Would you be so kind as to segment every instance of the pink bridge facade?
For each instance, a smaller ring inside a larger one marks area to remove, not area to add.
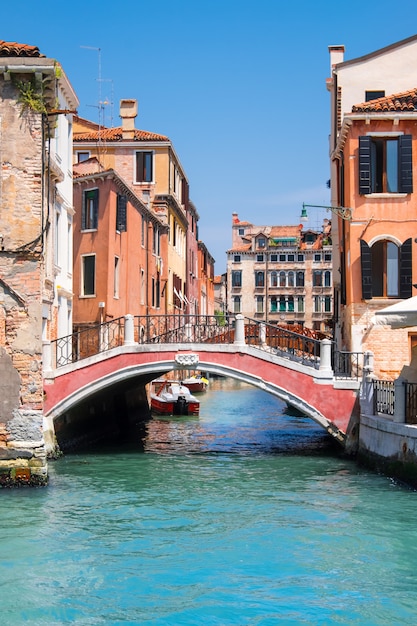
[[[261,350],[253,346],[230,344],[207,344],[147,345],[133,343],[122,346],[55,370],[44,377],[44,415],[47,427],[53,431],[53,423],[56,418],[92,395],[128,379],[137,379],[138,384],[143,384],[171,370],[196,369],[233,378],[253,385],[272,394],[303,412],[317,422],[345,446],[349,448],[349,441],[355,439],[359,417],[359,390],[360,384],[358,380],[339,380],[334,377],[330,365],[330,357],[322,358],[319,370]]]

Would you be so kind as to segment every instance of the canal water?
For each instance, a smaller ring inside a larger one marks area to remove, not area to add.
[[[75,624],[80,625],[254,625],[380,625],[415,624],[417,612],[417,507],[416,492],[383,476],[366,471],[339,453],[320,428],[308,419],[294,415],[281,402],[259,390],[232,381],[212,379],[209,391],[202,397],[200,418],[155,418],[143,429],[143,440],[131,441],[128,447],[111,447],[67,456],[50,464],[50,483],[48,488],[1,490],[0,529],[0,622],[2,626]]]

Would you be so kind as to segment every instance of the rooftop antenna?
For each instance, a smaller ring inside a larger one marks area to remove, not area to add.
[[[112,129],[113,125],[114,103],[114,83],[112,79],[100,79],[102,83],[103,82],[110,82],[111,84],[111,95],[110,100],[106,98],[98,103],[103,107],[103,111],[104,113],[104,108],[106,105],[110,105],[110,126]]]

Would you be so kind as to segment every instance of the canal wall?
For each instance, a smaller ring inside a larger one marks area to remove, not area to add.
[[[395,383],[395,394],[394,415],[375,414],[373,392],[373,374],[371,369],[368,375],[364,377],[361,388],[360,403],[360,415],[358,441],[357,458],[359,463],[387,475],[404,481],[413,486],[417,487],[417,425],[405,424],[405,398],[402,378],[400,376]]]

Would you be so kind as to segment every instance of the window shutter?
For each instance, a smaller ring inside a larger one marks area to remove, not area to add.
[[[359,193],[362,195],[371,193],[371,137],[367,136],[359,136]]]
[[[142,152],[137,152],[136,155],[136,182],[144,182],[144,153]]]
[[[86,228],[86,224],[87,204],[87,193],[88,192],[84,191],[83,196],[83,201],[81,222],[81,230],[85,230]]]
[[[412,135],[403,135],[399,137],[399,170],[400,192],[407,193],[413,193],[412,161]]]
[[[117,195],[117,217],[116,230],[122,232],[126,232],[127,218],[127,197],[124,195]]]
[[[372,299],[372,264],[371,249],[365,241],[361,240],[360,242],[361,258],[362,289],[362,300]]]
[[[410,238],[404,242],[400,249],[400,297],[404,299],[412,296],[412,239]]]

